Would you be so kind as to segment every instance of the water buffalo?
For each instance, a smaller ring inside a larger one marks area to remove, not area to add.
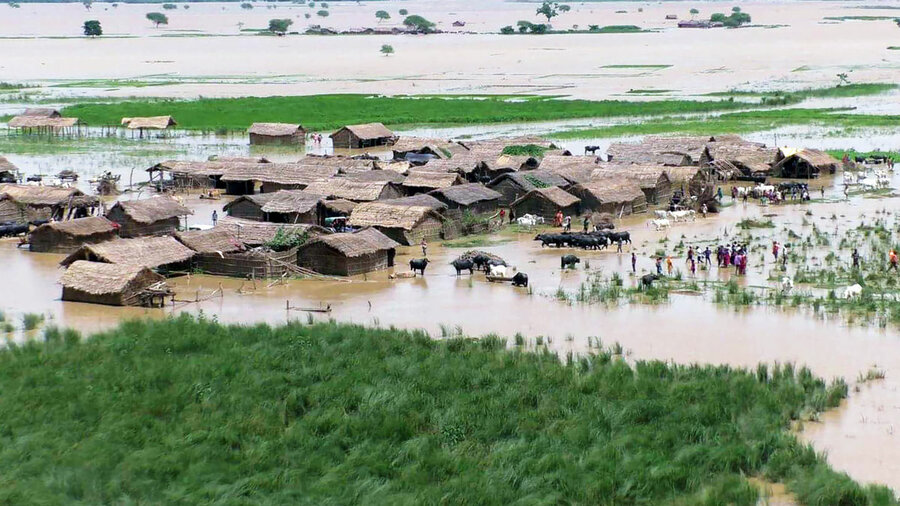
[[[28,224],[11,224],[9,225],[4,225],[0,226],[0,237],[12,237],[27,233],[29,230]]]
[[[528,277],[526,273],[518,272],[513,276],[512,281],[512,286],[528,287]]]
[[[535,236],[534,240],[541,241],[542,248],[545,246],[561,246],[563,240],[562,234],[539,234]]]
[[[601,222],[603,223],[595,224],[594,227],[595,231],[600,231],[605,229],[608,230],[612,230],[616,227],[613,223],[609,222]]]
[[[467,259],[455,259],[451,264],[456,270],[456,275],[460,276],[462,271],[469,270],[470,274],[474,274],[474,264],[473,260]]]
[[[413,259],[409,261],[410,268],[413,272],[420,271],[424,277],[424,272],[429,262],[428,258],[423,258],[421,259]]]
[[[611,232],[608,236],[611,242],[619,242],[619,241],[630,244],[632,242],[630,238],[630,233],[626,231],[620,232]]]
[[[585,146],[584,151],[585,156],[589,153],[593,154],[592,155],[596,154],[596,152],[601,148],[598,146]]]
[[[573,255],[565,255],[561,257],[561,269],[565,269],[569,267],[573,267],[581,261],[577,256]]]
[[[653,281],[660,279],[661,276],[657,274],[646,274],[641,277],[641,288],[651,288]]]

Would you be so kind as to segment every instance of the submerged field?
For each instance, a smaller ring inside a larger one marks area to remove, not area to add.
[[[678,366],[660,362],[629,363],[597,343],[591,356],[561,358],[539,347],[536,351],[506,350],[507,341],[493,337],[436,341],[424,333],[333,324],[269,326],[229,326],[185,316],[160,322],[133,321],[82,342],[76,333],[47,329],[44,343],[32,343],[0,353],[0,443],[0,461],[8,471],[0,479],[0,501],[11,503],[205,503],[508,504],[512,502],[618,504],[756,504],[758,492],[745,478],[753,475],[787,483],[803,504],[896,504],[887,488],[864,488],[828,468],[821,458],[786,431],[791,421],[808,419],[838,403],[848,392],[842,380],[828,386],[804,368],[760,366],[753,371],[711,366]]]

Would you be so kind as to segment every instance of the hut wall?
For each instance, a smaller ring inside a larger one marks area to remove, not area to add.
[[[144,236],[172,234],[177,230],[180,220],[177,216],[147,224],[137,222],[128,217],[119,207],[115,207],[106,214],[108,219],[120,225],[119,236],[124,238],[128,238]]]
[[[233,195],[243,195],[254,194],[255,190],[255,185],[253,181],[226,181],[225,186],[226,194]]]
[[[221,256],[215,253],[206,253],[194,255],[193,263],[194,268],[211,275],[215,275],[246,278],[271,278],[280,277],[289,270],[284,264],[297,265],[297,247],[281,252],[269,252],[266,256],[256,255],[246,252],[227,253]]]
[[[64,286],[62,290],[62,300],[67,301],[100,304],[106,305],[121,306],[126,305],[124,295],[120,293],[112,294],[104,294],[98,295],[89,293],[73,288]]]
[[[265,217],[260,205],[248,200],[244,200],[233,204],[228,208],[228,214],[233,217],[259,221],[265,221]]]
[[[302,250],[298,257],[298,263],[302,266],[323,274],[349,276],[385,269],[391,266],[393,259],[391,250],[385,250],[371,253],[351,258],[347,257],[322,243],[317,243]]]
[[[525,195],[528,191],[522,187],[512,179],[505,179],[494,185],[489,187],[489,188],[502,194],[499,205],[504,206],[508,206],[517,199]]]
[[[574,216],[580,214],[579,203],[576,203],[569,206],[560,208],[557,204],[547,199],[540,196],[533,195],[524,199],[512,208],[513,216],[520,217],[526,214],[530,214],[540,216],[551,222],[555,217],[557,211],[561,210],[564,216]]]
[[[0,223],[7,222],[14,222],[18,224],[23,224],[37,220],[49,220],[53,213],[52,208],[47,206],[32,206],[16,202],[10,199],[0,200]]]
[[[387,236],[400,244],[410,246],[417,245],[421,242],[423,238],[429,241],[437,240],[441,238],[443,231],[443,223],[440,219],[428,216],[411,230],[404,230],[400,228],[386,227],[375,227]]]
[[[307,186],[304,184],[285,184],[270,182],[262,182],[260,193],[273,193],[282,190],[302,190]]]
[[[264,135],[253,133],[249,133],[249,143],[252,145],[300,145],[305,143],[305,136],[303,132],[298,130],[293,134],[289,135],[275,136]]]
[[[372,139],[361,139],[355,135],[350,131],[346,129],[343,129],[331,135],[334,148],[342,148],[357,149],[376,146],[383,146],[391,143],[391,138],[389,137]]]
[[[113,239],[116,235],[114,231],[94,234],[87,236],[75,236],[50,229],[44,230],[36,230],[29,235],[29,249],[33,252],[60,253],[71,254],[85,244],[94,244]]]
[[[315,225],[320,223],[318,209],[314,208],[305,213],[265,213],[266,221],[277,223],[304,224],[311,224]]]

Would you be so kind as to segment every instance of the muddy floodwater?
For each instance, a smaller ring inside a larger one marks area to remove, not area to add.
[[[88,13],[81,4],[23,4],[0,11],[0,77],[4,80],[46,85],[55,96],[170,96],[175,97],[304,94],[353,92],[395,94],[442,93],[532,93],[569,95],[584,98],[641,97],[628,91],[653,90],[652,96],[685,96],[737,88],[762,89],[834,86],[837,73],[847,73],[854,82],[894,82],[900,72],[900,51],[888,49],[897,44],[896,10],[864,8],[857,2],[741,2],[741,8],[752,16],[752,26],[739,29],[678,29],[677,21],[691,18],[690,9],[699,9],[698,19],[716,12],[730,12],[732,2],[607,2],[571,3],[571,10],[551,20],[555,30],[633,24],[645,33],[575,34],[533,36],[499,35],[500,28],[523,20],[539,23],[535,3],[488,0],[333,2],[325,18],[303,3],[254,4],[253,10],[242,9],[239,3],[196,3],[165,11],[170,23],[156,28],[144,15],[153,9],[146,4],[95,4]],[[289,35],[282,37],[258,35],[273,17],[293,20],[292,31],[303,32],[312,24],[339,30],[368,27],[389,28],[401,26],[400,8],[426,17],[447,33],[434,35],[322,36]],[[84,19],[100,20],[104,36],[89,40],[80,33]],[[379,55],[381,44],[392,44],[396,52],[389,57]],[[376,10],[388,11],[392,19],[380,23],[375,19]],[[888,3],[873,1],[866,5],[888,7]],[[875,20],[854,20],[847,17],[868,16]]]
[[[760,362],[791,362],[807,365],[822,377],[844,377],[851,386],[850,399],[840,408],[824,415],[821,422],[808,422],[800,435],[828,454],[829,463],[861,481],[883,483],[900,491],[900,445],[896,444],[894,426],[900,427],[900,336],[896,328],[848,324],[839,316],[820,317],[807,310],[755,306],[739,310],[713,303],[708,296],[671,294],[668,302],[656,305],[625,303],[612,306],[561,302],[556,291],[573,291],[593,273],[619,273],[628,287],[637,281],[630,273],[630,251],[638,255],[638,275],[653,269],[652,255],[659,248],[669,249],[678,241],[701,246],[723,242],[739,233],[733,224],[745,218],[772,219],[777,227],[752,231],[757,241],[784,240],[785,229],[801,230],[805,219],[838,234],[874,217],[877,211],[896,208],[898,199],[854,197],[842,203],[831,179],[812,183],[828,185],[825,203],[763,207],[737,202],[717,216],[676,225],[666,233],[645,227],[646,215],[625,219],[619,228],[631,231],[634,243],[619,255],[614,248],[598,252],[575,251],[583,262],[573,271],[560,271],[560,250],[540,247],[530,231],[506,231],[487,238],[477,248],[499,255],[531,278],[531,291],[486,281],[483,274],[456,276],[448,262],[472,247],[429,244],[428,257],[432,262],[423,278],[389,280],[390,273],[405,271],[409,259],[422,256],[418,248],[405,248],[398,253],[396,268],[346,280],[293,280],[280,284],[197,275],[172,278],[179,301],[174,308],[155,310],[60,302],[58,255],[28,253],[9,240],[0,243],[0,253],[9,289],[0,292],[0,305],[11,319],[27,312],[43,312],[51,323],[92,331],[107,328],[126,317],[161,318],[184,311],[231,323],[268,322],[327,318],[364,324],[425,329],[437,338],[462,332],[471,335],[494,333],[510,337],[521,333],[530,347],[544,345],[560,353],[590,353],[589,337],[598,337],[606,346],[619,342],[631,359],[653,359],[753,366]],[[770,255],[752,253],[748,276],[737,281],[743,286],[775,286],[768,278],[774,266]],[[729,280],[733,272],[715,269],[697,272],[697,280]],[[885,372],[885,379],[856,385],[856,377],[874,367]],[[220,203],[203,206],[191,199],[199,223]],[[285,309],[288,302],[292,308],[332,308],[327,314]],[[10,335],[15,341],[34,338],[35,332]],[[686,273],[683,257],[675,266]]]

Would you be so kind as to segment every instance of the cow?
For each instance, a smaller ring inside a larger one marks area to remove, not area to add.
[[[512,286],[524,287],[528,287],[528,277],[526,273],[518,272],[513,276],[512,281]]]
[[[503,278],[507,278],[507,267],[504,265],[490,265],[489,276],[494,277]]]
[[[469,270],[470,274],[474,274],[474,264],[473,260],[469,259],[456,259],[450,264],[455,268],[457,276],[460,276],[462,271]]]
[[[414,274],[418,271],[424,276],[424,272],[429,262],[429,261],[426,257],[421,259],[413,259],[409,261],[410,268]]]
[[[565,269],[570,267],[574,267],[576,264],[580,263],[580,259],[574,255],[565,255],[561,257],[561,269]]]
[[[661,278],[661,276],[657,274],[651,274],[646,274],[641,277],[641,288],[643,289],[652,287],[652,283],[657,280]]]

